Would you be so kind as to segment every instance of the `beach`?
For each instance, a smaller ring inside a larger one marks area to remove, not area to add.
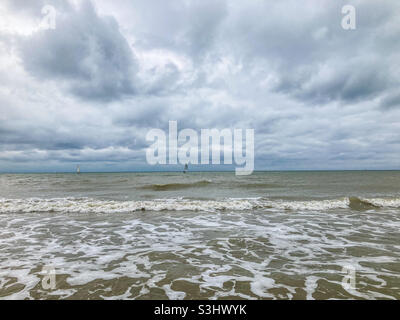
[[[116,173],[0,174],[0,299],[400,299],[400,293],[400,171],[294,171],[290,172],[255,172],[249,176],[237,176],[232,172],[188,172]],[[355,276],[355,288],[346,288],[342,281],[350,274]],[[54,275],[55,285],[49,289],[42,283],[49,274]]]

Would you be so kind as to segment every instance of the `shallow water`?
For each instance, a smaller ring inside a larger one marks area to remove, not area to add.
[[[0,299],[198,299],[400,299],[400,172],[361,172],[259,172],[247,177],[237,177],[232,173],[177,173],[65,174],[34,174],[0,175]],[[45,289],[41,282],[45,277],[44,267],[55,271],[55,289]],[[343,288],[342,281],[349,269],[355,272],[355,289]]]

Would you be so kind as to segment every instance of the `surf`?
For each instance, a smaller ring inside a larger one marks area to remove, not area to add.
[[[364,199],[355,197],[349,197],[338,199],[310,200],[299,201],[273,200],[262,198],[230,198],[215,200],[200,200],[176,198],[148,200],[128,200],[124,201],[112,200],[106,200],[87,198],[63,198],[43,199],[39,198],[19,199],[0,199],[0,213],[4,214],[11,213],[41,213],[45,212],[64,213],[131,213],[141,211],[202,211],[206,212],[237,211],[247,211],[252,210],[263,211],[280,210],[296,212],[305,211],[326,211],[338,209],[365,210],[384,208],[400,208],[400,198],[393,198],[389,199],[379,198]],[[159,186],[163,190],[170,188],[181,187],[172,184]],[[198,183],[205,184],[210,182],[203,181]]]

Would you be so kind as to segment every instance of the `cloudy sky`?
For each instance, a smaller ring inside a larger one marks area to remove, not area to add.
[[[0,5],[0,171],[73,171],[78,162],[85,171],[149,170],[145,160],[146,134],[152,128],[167,129],[169,120],[177,120],[179,129],[188,128],[255,128],[255,169],[400,169],[400,0],[329,1],[267,0],[238,1],[210,0],[110,0],[1,0]],[[342,29],[342,5],[351,4],[356,8],[356,30]],[[51,4],[56,10],[56,29],[44,28],[42,8]]]

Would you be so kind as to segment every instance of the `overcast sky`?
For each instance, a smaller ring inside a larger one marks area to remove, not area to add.
[[[255,129],[255,169],[400,169],[400,0],[329,1],[313,0],[236,1],[210,0],[113,0],[72,1],[62,0],[2,0],[0,4],[0,171],[73,171],[78,163],[84,171],[149,170],[145,160],[146,134],[152,128],[166,129],[170,120],[177,120],[179,129],[190,128],[251,128]],[[356,8],[356,30],[344,30],[341,25],[342,5],[351,4]],[[41,11],[46,4],[56,8],[56,29],[47,29],[40,25],[44,16]]]

